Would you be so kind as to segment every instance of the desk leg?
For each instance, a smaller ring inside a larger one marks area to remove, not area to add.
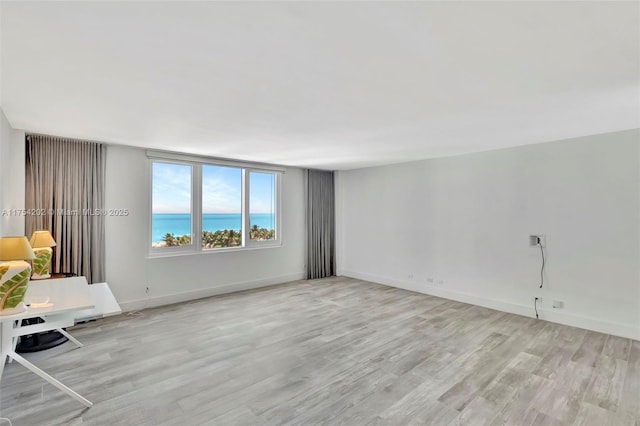
[[[71,341],[78,347],[83,347],[83,344],[67,332],[64,330],[60,328],[60,329],[55,330],[60,333]]]
[[[15,352],[19,337],[13,337],[12,340],[11,347],[10,351]],[[20,320],[12,322],[15,325],[11,326],[15,329],[15,328],[19,328],[21,325],[21,320]],[[7,363],[11,363],[13,360],[9,357],[7,361]],[[2,369],[1,371],[0,369],[0,377],[1,375]],[[4,357],[3,360],[5,359]]]
[[[94,404],[88,400],[43,371],[25,359],[21,356],[15,353],[12,353],[8,355],[17,362],[34,373],[50,383],[73,398],[80,402],[87,407],[90,407]]]

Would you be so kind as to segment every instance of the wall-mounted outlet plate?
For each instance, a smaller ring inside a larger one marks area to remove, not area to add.
[[[540,245],[542,245],[542,247],[546,247],[546,239],[545,235],[539,234],[531,234],[533,235],[529,235],[529,246],[532,247],[538,247],[540,242]]]
[[[560,309],[564,307],[564,303],[563,301],[555,300],[553,302],[553,308]]]

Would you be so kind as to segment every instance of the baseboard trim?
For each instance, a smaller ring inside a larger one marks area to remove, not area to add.
[[[220,286],[189,291],[134,300],[119,302],[121,308],[123,312],[138,311],[144,309],[200,299],[230,293],[255,289],[268,286],[305,279],[305,272],[298,273],[266,278],[257,280],[233,283]]]
[[[343,270],[340,275],[357,279],[443,298],[519,315],[532,317],[532,306],[528,306],[500,300],[481,297],[472,294],[454,291],[447,289],[404,281],[386,277],[348,270]],[[640,326],[636,327],[632,325],[612,322],[555,310],[539,309],[540,319],[556,323],[632,339],[640,341]]]

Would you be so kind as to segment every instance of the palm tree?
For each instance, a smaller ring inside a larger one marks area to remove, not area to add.
[[[237,235],[238,237],[237,231],[233,230],[230,230],[230,247],[234,247],[238,245],[238,240]]]
[[[189,245],[191,243],[191,239],[190,235],[182,235],[177,238],[177,242],[179,246],[185,245]]]
[[[213,235],[214,234],[209,231],[207,231],[203,230],[202,237],[202,247],[205,248],[211,248],[214,239]]]
[[[171,233],[166,233],[163,239],[167,247],[175,246],[176,244],[175,238],[173,234]]]

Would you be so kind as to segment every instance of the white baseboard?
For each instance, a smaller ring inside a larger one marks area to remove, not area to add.
[[[123,312],[137,311],[147,308],[155,307],[199,299],[224,294],[254,289],[294,281],[305,279],[305,272],[274,277],[270,277],[258,280],[240,282],[219,286],[177,293],[121,302],[119,303]]]
[[[421,293],[484,307],[514,314],[531,317],[533,307],[500,300],[481,297],[474,294],[459,292],[439,287],[431,286],[380,276],[348,270],[343,270],[341,275],[362,280]],[[539,309],[540,318],[547,321],[623,337],[640,341],[640,325],[636,326],[608,321],[555,310]]]

